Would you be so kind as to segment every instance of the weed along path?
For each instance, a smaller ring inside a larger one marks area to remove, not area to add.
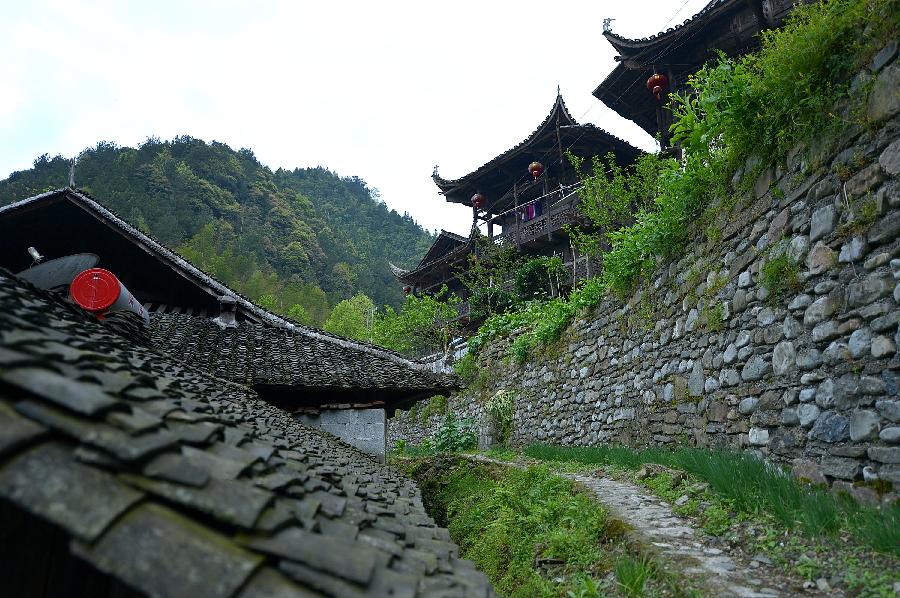
[[[636,540],[645,546],[657,556],[704,589],[706,595],[716,597],[769,597],[795,595],[799,592],[805,595],[817,595],[816,590],[800,590],[773,569],[769,570],[765,563],[758,562],[743,564],[722,550],[711,546],[711,539],[689,521],[674,514],[670,505],[637,485],[603,476],[555,471],[556,475],[573,480],[585,488],[615,517],[632,528]],[[523,464],[493,459],[482,455],[467,455],[469,459],[512,467],[523,468]]]
[[[767,597],[787,595],[791,591],[782,591],[768,586],[759,577],[759,569],[753,570],[754,575],[750,575],[750,571],[741,567],[727,554],[718,548],[704,546],[705,534],[685,520],[675,515],[668,504],[633,484],[602,477],[556,472],[560,476],[574,480],[592,492],[597,499],[615,516],[627,524],[664,559],[671,562],[680,568],[682,573],[692,578],[696,577],[712,596]]]

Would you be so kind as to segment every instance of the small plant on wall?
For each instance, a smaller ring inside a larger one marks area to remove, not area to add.
[[[506,444],[510,437],[512,430],[512,422],[514,411],[514,396],[512,391],[506,389],[497,391],[485,404],[485,409],[492,418],[496,424],[498,429],[498,439],[501,444]]]
[[[785,252],[768,260],[761,269],[762,277],[761,283],[770,293],[768,299],[773,304],[780,303],[792,294],[798,292],[802,286],[799,279],[798,266]]]

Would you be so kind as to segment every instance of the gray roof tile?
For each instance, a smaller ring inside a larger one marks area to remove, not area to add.
[[[11,407],[4,403],[0,403],[0,456],[15,450],[29,442],[33,441],[40,437],[46,432],[46,428],[32,421],[17,414]]]
[[[128,475],[124,479],[137,487],[173,502],[198,511],[209,514],[223,522],[250,530],[275,496],[270,493],[238,481],[212,479],[203,487],[194,487]]]
[[[169,432],[153,432],[136,436],[129,435],[117,429],[101,424],[83,420],[48,406],[32,401],[24,401],[17,404],[16,408],[25,415],[85,443],[101,448],[126,461],[138,460],[163,450],[177,443],[177,438]]]
[[[91,415],[111,407],[116,404],[116,400],[107,395],[99,386],[86,384],[63,377],[44,368],[21,368],[10,371],[0,371],[0,380],[12,384],[73,411],[87,415]]]
[[[94,540],[117,516],[141,498],[141,494],[116,480],[113,476],[76,462],[70,450],[57,443],[45,443],[17,456],[0,468],[0,495],[35,512],[67,530],[78,538],[89,541]]]
[[[260,563],[263,558],[236,546],[226,538],[164,507],[148,504],[137,508],[126,515],[93,546],[74,542],[72,548],[77,555],[101,569],[154,596],[169,598],[226,597],[233,595]]]
[[[183,455],[172,453],[164,453],[157,456],[144,467],[143,474],[149,477],[194,487],[204,487],[211,477],[207,471]]]
[[[248,546],[256,550],[282,557],[305,564],[314,568],[360,584],[367,584],[373,576],[376,560],[376,552],[367,549],[364,545],[349,540],[307,532],[294,528],[284,530],[269,538],[253,537],[245,539]]]
[[[266,567],[259,570],[246,585],[239,595],[239,598],[316,598],[324,595],[317,592],[299,588],[291,581],[275,570]]]
[[[302,329],[291,330],[244,322],[235,328],[222,328],[209,319],[180,314],[154,314],[151,323],[151,338],[154,346],[177,357],[185,363],[197,366],[225,379],[248,384],[293,385],[311,388],[356,389],[376,389],[399,396],[426,393],[436,394],[458,387],[460,382],[453,376],[434,373],[407,359],[386,350],[361,351],[350,342],[338,342],[326,334]]]
[[[161,426],[163,422],[162,418],[137,407],[132,407],[129,413],[121,411],[111,413],[107,415],[106,421],[114,426],[124,430],[130,434],[139,434],[151,431]]]

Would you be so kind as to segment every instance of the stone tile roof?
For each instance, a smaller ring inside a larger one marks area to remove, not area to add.
[[[732,6],[745,4],[743,0],[711,0],[698,12],[683,22],[658,33],[646,37],[633,39],[624,37],[607,30],[603,34],[615,49],[624,55],[635,49],[642,49],[648,46],[669,41],[676,35],[680,35],[697,27],[702,27],[708,16],[716,11],[732,8]]]
[[[224,381],[153,350],[126,322],[100,322],[54,295],[40,291],[0,269],[0,497],[24,514],[52,523],[69,539],[69,550],[91,566],[150,596],[222,596],[493,595],[485,576],[459,558],[446,530],[436,527],[423,508],[419,492],[409,479],[329,436],[299,424],[286,413],[262,401],[247,387]]]
[[[210,320],[186,314],[154,314],[150,324],[152,345],[179,362],[199,367],[218,377],[245,384],[279,384],[313,388],[364,389],[380,389],[395,398],[431,395],[458,387],[460,383],[455,376],[435,373],[414,365],[407,359],[384,350],[364,352],[354,343],[338,343],[331,335],[313,335],[304,330],[275,328],[244,322],[233,328],[223,328]]]
[[[0,207],[0,217],[60,200],[71,201],[118,230],[168,266],[218,296],[225,295],[234,297],[240,307],[255,316],[262,324],[247,323],[238,333],[216,333],[209,322],[177,314],[154,314],[154,339],[159,347],[190,363],[195,363],[228,379],[250,384],[257,378],[262,382],[277,384],[301,384],[305,386],[380,389],[391,392],[391,400],[402,400],[446,393],[461,386],[455,376],[434,374],[424,366],[400,354],[378,346],[299,325],[264,309],[199,269],[182,257],[128,223],[82,191],[71,189],[60,189]],[[257,353],[252,361],[238,349],[243,346],[265,346],[270,350]],[[192,334],[209,341],[205,347],[189,341]]]

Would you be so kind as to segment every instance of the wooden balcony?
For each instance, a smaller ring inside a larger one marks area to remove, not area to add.
[[[518,245],[524,245],[551,238],[552,234],[560,230],[566,225],[583,223],[583,217],[578,210],[579,197],[577,191],[560,189],[547,195],[541,200],[544,206],[544,213],[528,221],[523,221],[518,213],[514,225],[508,226],[502,233],[492,236],[495,241],[502,244],[511,243]]]

